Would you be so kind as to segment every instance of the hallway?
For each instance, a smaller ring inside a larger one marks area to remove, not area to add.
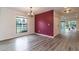
[[[79,32],[74,33],[76,32],[74,32],[70,32],[72,33],[67,33],[63,35],[61,34],[60,36],[60,34],[55,37],[54,39],[41,36],[37,35],[30,35],[22,37],[21,37],[14,39],[2,41],[0,43],[0,51],[79,51]]]

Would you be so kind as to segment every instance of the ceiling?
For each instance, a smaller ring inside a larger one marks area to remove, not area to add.
[[[54,10],[58,12],[63,14],[64,12],[64,7],[32,7],[32,9],[35,15],[36,14],[37,14],[45,12],[50,10]],[[11,7],[16,10],[17,10],[28,13],[29,11],[29,7]],[[79,11],[79,7],[68,7],[71,9],[71,13],[75,13],[76,14],[77,13],[78,15]]]

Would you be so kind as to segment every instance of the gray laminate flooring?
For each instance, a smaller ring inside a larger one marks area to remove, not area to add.
[[[54,38],[50,38],[37,35],[34,35],[36,34],[21,37],[13,39],[11,39],[3,41],[0,42],[0,51],[79,51],[79,32],[69,32],[71,33],[60,34],[58,35]]]

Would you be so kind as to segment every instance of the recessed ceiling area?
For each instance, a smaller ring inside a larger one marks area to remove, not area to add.
[[[37,14],[45,12],[50,10],[54,10],[60,13],[64,14],[64,9],[66,8],[62,7],[32,7],[32,9],[35,15],[36,14]],[[12,8],[16,10],[17,10],[28,13],[30,10],[30,8],[28,7],[10,7]],[[77,14],[79,13],[79,7],[69,7],[71,10],[71,12],[69,13],[74,14],[72,13]]]

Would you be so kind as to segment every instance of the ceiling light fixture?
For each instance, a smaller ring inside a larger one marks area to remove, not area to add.
[[[68,13],[72,10],[71,9],[66,7],[64,11],[64,13]]]
[[[33,17],[34,15],[32,8],[31,6],[30,8],[30,12],[29,10],[28,16]]]

